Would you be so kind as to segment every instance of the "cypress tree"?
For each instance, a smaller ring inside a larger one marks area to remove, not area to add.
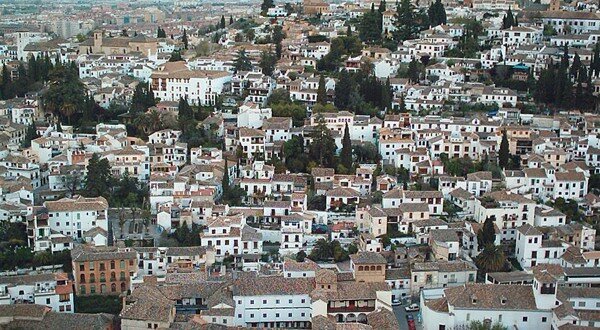
[[[222,199],[226,199],[229,194],[230,183],[229,181],[228,166],[227,159],[225,156],[224,163],[224,172],[222,180]]]
[[[494,224],[495,216],[487,217],[482,227],[477,234],[478,244],[480,249],[482,249],[489,245],[494,245],[495,241],[495,231]]]
[[[317,95],[317,104],[322,104],[323,106],[326,102],[326,92],[325,79],[323,75],[320,75],[318,86]]]
[[[499,165],[503,170],[507,167],[509,160],[509,144],[507,136],[506,130],[503,130],[502,134],[502,138],[499,150],[498,159]]]
[[[340,159],[341,165],[343,165],[346,169],[346,170],[350,172],[352,167],[352,148],[349,130],[348,124],[346,123],[344,131],[344,134],[342,142],[342,147],[340,155]]]
[[[187,51],[188,47],[188,39],[186,29],[184,29],[182,39],[183,45],[184,43],[184,47]]]
[[[31,141],[39,137],[39,135],[36,128],[34,123],[32,122],[28,127],[25,137],[22,143],[22,148],[27,148],[31,146]]]

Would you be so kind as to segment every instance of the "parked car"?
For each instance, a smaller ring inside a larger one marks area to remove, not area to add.
[[[394,298],[392,301],[392,306],[398,306],[402,305],[402,303],[401,299],[398,298]]]
[[[414,320],[414,318],[412,314],[406,314],[406,317],[407,321]]]
[[[414,319],[410,318],[412,319],[407,320],[408,328],[410,330],[416,330],[416,327]]]
[[[413,303],[413,304],[408,305],[410,306],[405,307],[405,311],[408,312],[415,312],[420,310],[418,309],[420,309],[418,304]]]

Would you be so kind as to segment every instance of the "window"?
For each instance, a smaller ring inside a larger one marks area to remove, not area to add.
[[[547,317],[542,317],[542,323],[543,323],[547,322]]]
[[[526,316],[523,317],[523,322],[527,322],[528,321],[528,317]]]

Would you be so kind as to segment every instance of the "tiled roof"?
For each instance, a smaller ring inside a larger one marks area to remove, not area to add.
[[[84,247],[80,245],[75,247],[71,252],[72,260],[77,262],[88,261],[111,260],[117,260],[122,259],[126,260],[135,259],[137,256],[135,252],[131,251],[127,251],[121,250],[116,247],[96,247],[88,246]]]
[[[519,227],[518,230],[519,232],[526,236],[535,236],[542,235],[542,232],[538,230],[538,229],[527,223],[526,223]]]
[[[319,269],[319,266],[313,261],[309,259],[305,259],[305,261],[303,262],[297,262],[296,260],[289,258],[285,258],[283,266],[284,271],[291,271],[295,272],[302,271],[315,271]]]
[[[425,271],[433,271],[433,270],[441,272],[449,272],[472,271],[476,271],[477,267],[473,264],[469,262],[460,260],[453,261],[444,261],[422,262],[417,262],[412,265],[412,272]]]
[[[444,292],[450,306],[456,309],[487,310],[512,310],[516,311],[523,310],[536,310],[537,308],[532,289],[519,285],[470,284],[464,285],[445,289]]]
[[[584,181],[585,177],[584,173],[575,171],[569,171],[565,172],[556,172],[555,175],[556,181]]]
[[[147,321],[166,322],[170,322],[174,316],[174,312],[175,302],[166,297],[157,286],[148,284],[146,285],[141,285],[134,290],[131,295],[127,297],[128,303],[119,314],[122,319],[127,319]]]
[[[386,260],[380,253],[367,251],[363,251],[349,256],[354,264],[386,264],[387,262]]]
[[[315,279],[311,278],[287,278],[280,276],[259,276],[243,273],[238,279],[234,281],[233,290],[233,296],[249,296],[272,295],[291,295],[308,294],[315,288]]]
[[[344,281],[337,283],[337,291],[320,289],[314,290],[311,294],[312,300],[321,299],[325,301],[336,300],[364,300],[377,299],[377,291],[390,291],[390,288],[388,284],[384,282],[376,282],[370,283],[366,282]]]
[[[66,198],[61,199],[57,201],[49,201],[45,202],[45,206],[49,212],[61,212],[84,211],[100,211],[108,209],[108,202],[104,197],[88,198],[83,197],[79,196],[79,197],[74,199]]]
[[[400,327],[398,319],[392,311],[382,308],[367,315],[367,322],[373,329],[382,330],[393,330],[400,329]]]
[[[430,231],[430,236],[432,240],[440,242],[458,242],[459,240],[458,234],[456,229],[434,229]]]

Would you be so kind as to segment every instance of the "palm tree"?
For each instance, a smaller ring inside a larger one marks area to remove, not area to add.
[[[151,129],[152,129],[152,132],[155,132],[161,129],[162,129],[162,117],[160,113],[156,110],[154,109],[145,115],[148,117],[147,119]]]
[[[151,129],[152,122],[151,124],[150,119],[148,115],[144,114],[139,114],[134,120],[134,124],[138,130],[142,131],[146,136]]]
[[[65,103],[60,110],[61,114],[66,117],[69,124],[71,124],[71,116],[75,113],[76,109],[76,107],[74,104],[70,103]]]
[[[491,244],[486,246],[482,252],[476,257],[475,262],[477,266],[481,271],[485,273],[490,272],[498,272],[506,270],[506,258],[500,246],[491,245]]]

